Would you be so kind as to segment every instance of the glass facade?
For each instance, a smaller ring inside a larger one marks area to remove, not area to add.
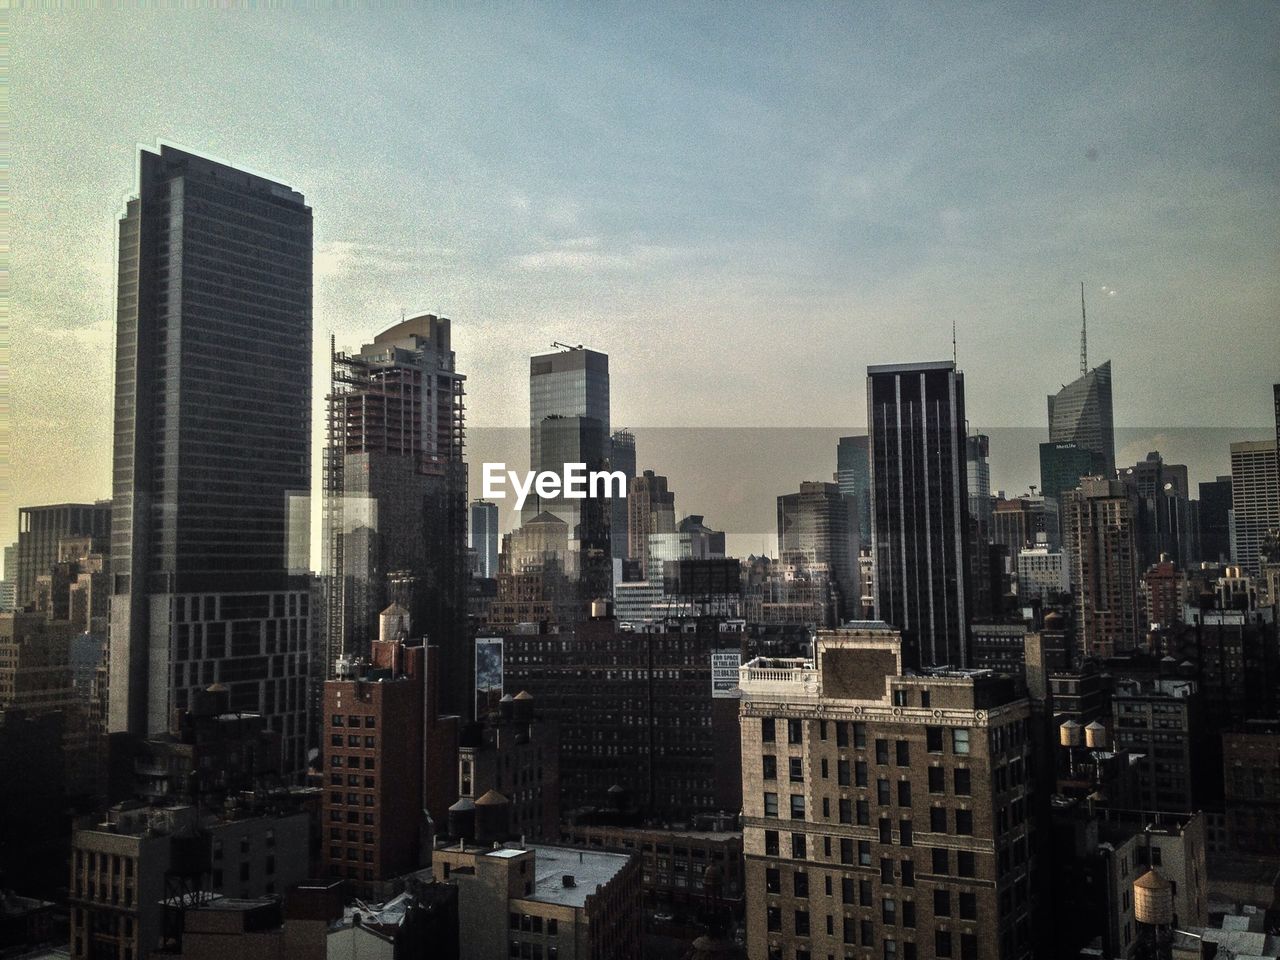
[[[1047,398],[1050,441],[1054,443],[1074,443],[1101,456],[1102,474],[1110,479],[1115,474],[1115,453],[1110,360],[1093,369]]]

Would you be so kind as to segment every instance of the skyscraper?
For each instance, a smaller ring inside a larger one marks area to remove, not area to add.
[[[105,553],[110,535],[112,509],[110,500],[91,504],[60,504],[19,508],[19,533],[12,570],[6,566],[5,577],[16,583],[16,606],[20,610],[32,602],[37,578],[46,575],[58,560],[59,541],[65,537],[89,537]]]
[[[866,550],[870,545],[871,517],[871,481],[870,438],[864,435],[839,438],[837,450],[837,467],[836,480],[841,494],[852,499],[851,524],[855,526],[860,547]]]
[[[1251,576],[1260,572],[1261,555],[1260,548],[1268,530],[1280,528],[1280,481],[1277,468],[1277,446],[1274,440],[1232,443],[1230,447],[1235,559]]]
[[[1135,647],[1142,624],[1138,606],[1139,562],[1136,528],[1136,493],[1120,480],[1096,477],[1083,479],[1077,489],[1063,495],[1064,548],[1070,565],[1070,577],[1075,601],[1077,634],[1081,651],[1087,656],[1109,656]]]
[[[610,405],[608,355],[578,346],[553,353],[530,357],[530,464],[533,471],[549,470],[559,473],[564,468],[561,462],[551,463],[543,457],[540,423],[549,416],[594,418],[600,424],[602,448],[610,435]]]
[[[1199,482],[1198,535],[1199,559],[1213,563],[1226,563],[1232,556],[1231,542],[1232,538],[1231,521],[1232,499],[1231,476],[1218,475],[1214,481]]]
[[[475,559],[475,568],[477,576],[488,579],[496,578],[498,571],[499,518],[497,504],[483,500],[475,500],[471,502],[469,535],[470,543]]]
[[[464,459],[464,375],[457,372],[449,319],[428,314],[406,319],[379,334],[352,356],[334,351],[325,470],[326,574],[331,576],[328,673],[339,655],[368,658],[379,612],[398,599],[441,649],[441,695],[446,710],[460,712],[472,704],[466,622],[467,475]]]
[[[624,474],[629,489],[631,479],[636,476],[636,448],[634,434],[624,428],[613,432],[610,441],[609,470],[620,471]],[[613,559],[626,559],[629,555],[629,523],[628,506],[626,497],[616,497],[612,499],[610,535]]]
[[[1111,379],[1111,361],[1085,372],[1077,379],[1047,398],[1050,443],[1069,443],[1101,455],[1102,474],[1110,479],[1115,473],[1115,453]]]
[[[229,688],[230,710],[260,713],[282,738],[285,770],[299,770],[305,761],[307,641],[310,596],[303,556],[291,563],[289,523],[309,493],[312,314],[312,214],[302,195],[282,184],[169,147],[141,152],[139,189],[120,220],[112,535],[110,730],[144,734],[168,729],[173,710],[188,706],[193,693],[216,683]]]
[[[966,635],[970,603],[965,414],[963,375],[951,361],[868,367],[868,432],[871,439],[874,547],[877,615],[918,643],[923,665],[967,665]]]
[[[777,531],[780,560],[785,564],[794,564],[814,576],[822,577],[838,586],[841,594],[842,616],[847,619],[858,619],[861,612],[861,593],[850,531],[850,498],[843,496],[836,483],[802,482],[799,492],[778,496],[777,501]]]
[[[633,478],[629,486],[628,507],[629,557],[640,562],[641,570],[648,570],[650,536],[656,534],[670,534],[676,531],[674,503],[674,493],[668,489],[667,477],[655,474],[653,470],[648,470]]]

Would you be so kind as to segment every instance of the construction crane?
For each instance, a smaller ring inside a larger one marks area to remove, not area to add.
[[[575,346],[557,341],[553,341],[551,345],[554,348],[561,348],[567,350],[580,350],[584,349],[583,345],[579,344]]]

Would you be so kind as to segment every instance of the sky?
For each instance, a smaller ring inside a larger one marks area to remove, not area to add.
[[[1036,481],[1034,443],[1047,438],[1044,397],[1079,372],[1079,282],[1086,282],[1091,363],[1113,360],[1117,425],[1130,428],[1116,459],[1131,463],[1152,448],[1191,465],[1193,482],[1227,472],[1229,441],[1269,435],[1272,385],[1280,376],[1280,4],[1203,4],[554,4],[369,5],[357,10],[10,11],[12,141],[11,458],[0,543],[14,538],[18,505],[109,497],[116,220],[135,185],[138,147],[169,142],[284,181],[305,194],[315,213],[315,398],[325,393],[329,336],[348,349],[416,310],[451,316],[459,368],[467,374],[472,466],[508,447],[528,415],[527,358],[560,339],[611,354],[613,424],[638,429],[640,467],[670,474],[678,508],[743,533],[768,528],[775,496],[835,468],[829,434],[865,429],[865,365],[950,357],[954,321],[971,425],[1021,438],[992,446],[993,485],[1019,492]],[[731,428],[809,428],[818,446],[804,455]],[[759,475],[746,499],[716,492],[727,469]],[[711,456],[704,435],[738,455]]]

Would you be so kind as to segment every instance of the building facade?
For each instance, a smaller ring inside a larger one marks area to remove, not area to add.
[[[1076,613],[1075,620],[1079,646],[1084,655],[1107,656],[1133,648],[1143,627],[1138,594],[1139,571],[1135,530],[1135,507],[1132,494],[1121,481],[1098,478],[1084,478],[1077,489],[1064,495],[1064,545],[1068,560]]]
[[[34,600],[37,578],[47,574],[59,560],[59,543],[66,537],[89,537],[95,552],[103,553],[107,550],[110,538],[112,505],[110,500],[89,504],[63,504],[19,508],[19,533],[13,565],[9,566],[7,549],[5,578],[15,583],[15,608],[22,608]]]
[[[141,153],[139,190],[120,222],[112,534],[110,728],[142,735],[167,728],[171,711],[186,706],[192,693],[218,681],[230,687],[233,708],[262,714],[281,736],[288,770],[301,770],[306,760],[309,598],[306,551],[296,541],[310,489],[312,294],[312,216],[301,195],[289,187],[170,147]]]
[[[971,606],[964,376],[950,361],[868,367],[868,433],[871,439],[874,553],[878,618],[896,626],[918,644],[923,664],[967,664],[966,631]]]
[[[476,576],[486,579],[496,578],[498,574],[499,540],[499,518],[497,504],[482,500],[475,500],[471,502],[469,533],[470,547],[473,552]]]
[[[818,633],[815,660],[756,659],[740,669],[748,955],[753,958],[844,957],[956,958],[964,960],[1029,956],[1033,950],[1035,894],[1031,880],[1035,847],[1031,834],[1028,701],[1015,697],[1011,681],[982,670],[908,670],[900,633],[881,624]]]
[[[1231,443],[1231,476],[1234,559],[1251,575],[1257,575],[1261,568],[1261,547],[1268,530],[1280,528],[1280,481],[1278,475],[1276,442],[1268,441]]]
[[[1106,362],[1085,372],[1078,378],[1047,398],[1049,438],[1051,444],[1074,443],[1080,448],[1097,454],[1101,459],[1101,473],[1109,478],[1115,475],[1115,451],[1112,397],[1112,378],[1111,361]]]

